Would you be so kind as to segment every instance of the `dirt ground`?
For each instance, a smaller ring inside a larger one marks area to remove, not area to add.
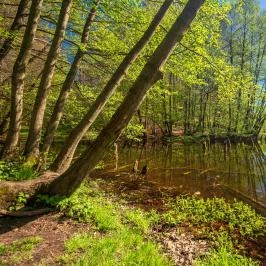
[[[36,216],[28,218],[12,218],[8,217],[4,218],[0,218],[0,242],[4,244],[9,244],[16,240],[20,240],[27,237],[34,236],[38,236],[43,239],[34,251],[32,260],[19,263],[19,265],[36,265],[40,263],[45,259],[45,265],[51,265],[56,264],[56,259],[63,253],[64,249],[64,241],[68,238],[75,233],[79,232],[89,230],[89,224],[85,224],[76,222],[70,219],[66,218],[60,213],[51,213],[44,215],[40,216]]]

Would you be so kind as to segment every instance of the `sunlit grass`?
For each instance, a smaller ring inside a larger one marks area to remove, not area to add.
[[[30,236],[32,237],[27,237],[20,240],[17,240],[8,245],[0,243],[0,265],[10,265],[10,263],[14,265],[23,261],[26,261],[32,259],[32,254],[34,250],[37,246],[42,240],[42,238],[38,236]],[[8,258],[8,262],[2,257],[5,256]]]
[[[67,264],[78,265],[87,265],[94,266],[103,265],[107,266],[120,265],[147,265],[162,266],[173,265],[167,257],[163,255],[161,249],[154,243],[145,239],[142,235],[128,228],[123,228],[121,231],[108,234],[101,236],[94,236],[90,234],[82,234],[76,235],[65,243],[66,250],[65,255],[61,257],[61,261]]]

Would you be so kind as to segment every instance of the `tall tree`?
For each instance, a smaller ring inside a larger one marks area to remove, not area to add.
[[[185,33],[205,0],[189,0],[181,14],[176,20],[163,40],[154,52],[151,57],[130,89],[126,97],[109,122],[96,139],[91,145],[67,171],[52,182],[49,188],[49,193],[59,195],[68,195],[74,192],[78,188],[82,181],[91,171],[102,156],[103,152],[117,139],[134,114],[138,109],[144,98],[148,90],[158,79],[162,78],[162,74],[160,70],[164,65],[176,46],[182,39]]]
[[[244,12],[243,17],[244,17],[244,21],[242,27],[243,28],[242,32],[242,38],[241,49],[242,47],[240,54],[241,52],[241,58],[240,65],[241,73],[244,73],[244,71],[246,60],[245,60],[247,45],[247,34],[248,28],[247,30],[248,16],[248,4],[246,3],[244,3],[244,7],[243,8]],[[238,131],[239,121],[239,116],[242,111],[242,90],[241,86],[238,90],[237,101],[237,108],[235,124],[235,128],[234,129],[236,133]]]
[[[60,91],[60,93],[47,126],[44,136],[44,142],[42,152],[48,153],[51,145],[53,141],[54,136],[59,124],[63,114],[64,106],[68,97],[70,91],[75,79],[79,65],[85,53],[84,49],[79,48],[76,54],[73,62]],[[81,45],[86,46],[89,40],[89,34],[91,29],[92,23],[93,23],[100,0],[95,0],[85,23],[81,39]]]
[[[3,149],[1,152],[1,157],[6,158],[13,157],[15,151],[17,147],[21,125],[23,106],[23,96],[24,84],[26,72],[26,68],[28,64],[30,58],[33,42],[36,32],[42,6],[43,0],[32,0],[29,16],[26,28],[22,42],[21,47],[13,68],[12,77],[11,100],[10,122],[7,136],[5,144]]]
[[[137,58],[142,50],[149,41],[160,23],[165,14],[173,2],[173,0],[165,0],[163,4],[157,13],[147,29],[139,41],[135,45],[131,50],[125,57],[117,69],[99,95],[88,111],[80,122],[72,131],[69,135],[67,139],[63,148],[59,154],[51,167],[52,170],[59,172],[64,172],[69,166],[72,160],[75,151],[80,141],[102,110],[107,102],[114,92],[119,85],[128,70],[132,64]]]
[[[55,67],[60,50],[62,41],[63,41],[71,7],[72,3],[72,0],[64,0],[61,7],[59,16],[55,32],[50,49],[48,53],[46,61],[44,66],[43,73],[37,93],[33,109],[33,111],[29,129],[29,132],[24,152],[27,157],[38,158],[39,156],[39,147],[44,116],[48,95],[53,77],[54,73]]]
[[[23,19],[26,14],[26,11],[28,6],[29,0],[21,0],[19,3],[17,11],[13,22],[9,30],[9,34],[7,38],[4,41],[1,48],[0,49],[0,65],[5,57],[6,57],[11,48],[16,36],[17,31],[22,27],[23,23]]]

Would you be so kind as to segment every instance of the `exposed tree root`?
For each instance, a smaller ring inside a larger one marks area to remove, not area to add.
[[[52,211],[54,209],[48,208],[45,208],[41,209],[32,210],[16,211],[11,211],[1,210],[0,208],[0,216],[17,217],[28,217],[40,215],[48,213]]]
[[[38,193],[43,193],[47,192],[47,190],[51,182],[59,176],[59,174],[54,172],[45,172],[45,173],[38,178],[38,179],[23,181],[8,181],[0,182],[0,208],[3,209],[7,209],[16,199],[17,195],[21,192],[25,193],[30,197],[32,197]]]

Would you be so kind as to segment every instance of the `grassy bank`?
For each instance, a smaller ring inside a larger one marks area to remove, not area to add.
[[[207,134],[206,134],[197,133],[192,135],[172,136],[164,136],[162,139],[163,142],[170,143],[179,143],[188,144],[209,143],[227,143],[229,144],[234,143],[248,143],[246,144],[257,142],[258,138],[258,136],[253,134],[247,133],[238,134],[230,133],[232,134],[227,133]]]
[[[247,205],[240,202],[227,203],[222,199],[211,199],[205,200],[192,197],[180,197],[169,200],[165,199],[165,211],[150,210],[146,211],[130,205],[115,195],[106,194],[99,188],[99,183],[104,181],[94,181],[83,185],[80,189],[69,198],[50,198],[41,194],[36,201],[37,206],[51,206],[61,213],[67,219],[75,221],[75,226],[83,224],[82,230],[70,235],[63,243],[63,251],[52,260],[53,264],[77,265],[180,265],[183,256],[188,258],[185,265],[257,265],[265,259],[265,254],[261,253],[256,243],[251,248],[249,243],[255,243],[265,236],[265,220],[257,214]],[[10,243],[1,243],[0,248],[1,265],[8,265],[16,261],[17,253],[26,250],[28,255],[18,258],[20,262],[30,262],[33,254],[42,244],[42,236],[35,235],[30,238],[20,239]],[[188,235],[192,235],[191,240],[194,244],[194,252],[189,251],[191,247],[187,243],[187,254],[175,258],[176,254],[169,248],[169,244],[176,245],[179,241],[181,245],[185,245],[184,239]],[[204,252],[197,251],[197,245],[202,242],[203,238],[206,244],[206,248]],[[51,265],[51,257],[44,256],[41,261],[42,265]]]

